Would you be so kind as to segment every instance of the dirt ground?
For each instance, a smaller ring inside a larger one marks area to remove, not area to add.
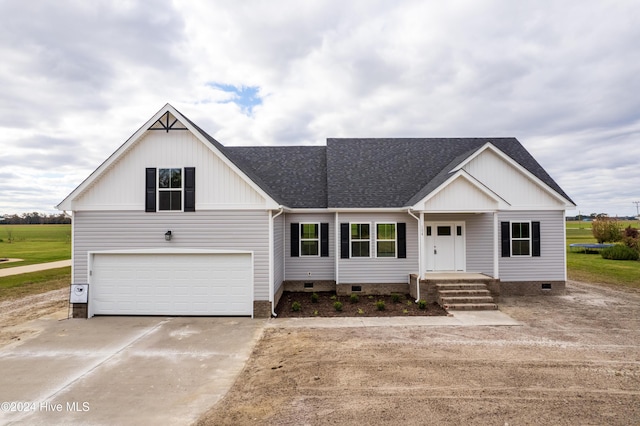
[[[0,347],[23,339],[33,335],[39,331],[33,324],[29,324],[29,321],[46,316],[54,315],[61,318],[66,318],[65,309],[68,309],[69,292],[69,288],[65,288],[44,293],[13,300],[5,301],[0,302]]]
[[[442,424],[520,425],[524,424],[585,425],[623,425],[640,424],[640,292],[626,291],[570,281],[566,296],[504,298],[499,304],[501,310],[524,324],[510,327],[382,327],[327,329],[315,328],[267,328],[243,372],[225,398],[199,419],[198,425],[268,424],[273,425],[328,424]]]
[[[362,327],[334,329],[308,328],[267,328],[243,371],[225,398],[200,417],[199,425],[398,424],[447,424],[516,425],[528,424],[581,425],[640,425],[640,293],[570,281],[567,296],[506,298],[499,302],[500,310],[521,322],[523,326],[495,327]],[[63,289],[9,302],[0,302],[0,346],[30,337],[39,332],[33,320],[45,316],[66,318],[68,290]]]

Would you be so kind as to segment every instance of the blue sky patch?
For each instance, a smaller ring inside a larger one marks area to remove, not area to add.
[[[262,104],[262,98],[258,95],[259,87],[257,86],[236,86],[227,84],[215,83],[208,83],[209,86],[234,95],[231,100],[223,101],[222,103],[232,102],[240,106],[242,110],[245,114],[250,115],[254,106]]]

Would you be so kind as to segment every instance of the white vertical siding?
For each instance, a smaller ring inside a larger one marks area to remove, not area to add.
[[[87,251],[127,249],[189,248],[200,249],[235,250],[254,251],[254,300],[268,300],[269,285],[268,212],[241,210],[239,211],[201,211],[193,213],[154,213],[119,211],[86,211],[74,213],[73,278],[76,283],[88,282],[87,269]],[[173,237],[170,242],[164,241],[164,233],[171,229]]]
[[[274,244],[273,248],[274,252],[274,294],[279,289],[284,279],[284,235],[285,219],[284,214],[282,214],[274,219],[273,230],[274,228]]]
[[[500,212],[498,222],[509,221],[539,221],[541,237],[541,257],[499,257],[500,278],[503,281],[529,281],[554,280],[561,281],[565,280],[566,260],[565,261],[566,249],[564,235],[564,228],[565,224],[563,211],[533,211],[529,212]]]
[[[374,227],[376,222],[389,222],[406,223],[407,259],[389,258],[360,258],[340,259],[338,253],[339,271],[339,283],[343,284],[356,283],[402,283],[407,282],[409,274],[418,272],[418,221],[410,215],[403,213],[339,213],[339,223],[371,223]],[[371,249],[374,255],[375,240],[372,234]]]
[[[458,177],[445,188],[424,203],[424,210],[431,211],[461,211],[480,210],[484,211],[491,210],[495,210],[498,206],[498,202],[490,197],[473,185],[466,179],[462,177]]]
[[[550,209],[564,206],[539,185],[535,183],[527,176],[489,149],[487,149],[462,168],[500,196],[514,207],[531,208],[545,205]]]
[[[285,280],[335,280],[335,269],[334,264],[335,260],[334,223],[334,215],[331,213],[312,213],[304,214],[294,213],[285,215],[285,237],[284,241],[285,247],[284,257],[285,261]],[[291,223],[329,223],[329,257],[313,256],[307,256],[291,257]]]
[[[111,166],[109,170],[104,174],[73,203],[73,210],[144,210],[145,196],[145,167],[163,168],[196,167],[196,209],[221,209],[254,208],[258,206],[265,206],[265,199],[189,131],[149,131]]]

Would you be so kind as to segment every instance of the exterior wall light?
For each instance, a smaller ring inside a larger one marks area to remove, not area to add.
[[[172,231],[170,230],[168,230],[164,235],[166,241],[171,241],[172,237]]]

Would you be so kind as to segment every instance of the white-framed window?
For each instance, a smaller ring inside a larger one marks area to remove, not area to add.
[[[511,256],[531,256],[532,251],[531,222],[510,222],[511,238]]]
[[[367,258],[371,257],[371,223],[350,223],[350,257],[363,257]]]
[[[396,223],[376,223],[375,227],[376,237],[376,257],[382,257],[395,258],[397,255],[397,240]]]
[[[320,256],[320,223],[300,223],[300,256]]]
[[[182,211],[183,201],[183,172],[182,168],[159,168],[158,171],[157,187],[158,201],[158,210],[163,211]]]

